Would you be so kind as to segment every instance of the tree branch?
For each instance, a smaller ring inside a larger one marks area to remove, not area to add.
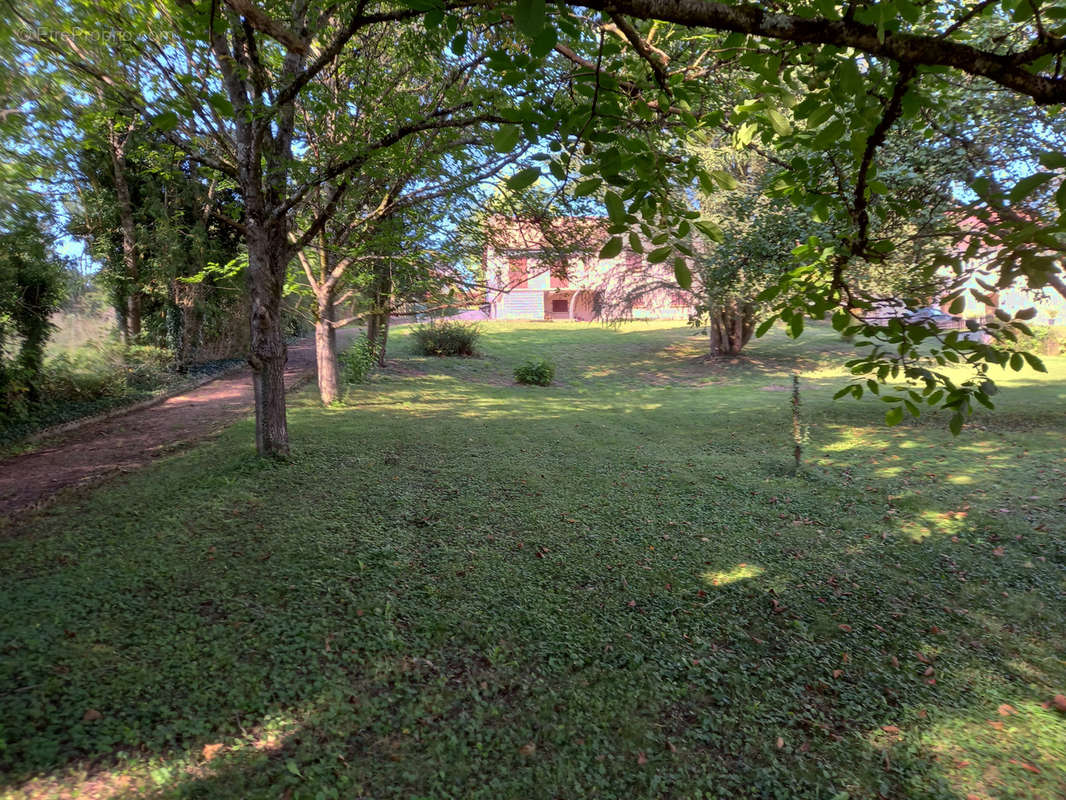
[[[1030,97],[1040,105],[1066,103],[1066,80],[1032,72],[1027,66],[1043,55],[1066,50],[1066,40],[1050,37],[1017,54],[999,54],[937,36],[879,30],[877,26],[857,22],[847,16],[840,20],[775,13],[763,6],[754,4],[732,5],[704,0],[581,0],[585,7],[609,13],[621,13],[640,19],[656,19],[690,27],[700,27],[746,34],[804,44],[826,44],[856,49],[869,55],[915,66],[950,66],[968,74],[986,78],[998,84]]]

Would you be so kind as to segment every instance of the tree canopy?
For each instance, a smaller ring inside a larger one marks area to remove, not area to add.
[[[491,141],[500,154],[525,147],[541,165],[522,165],[508,181],[518,191],[544,177],[559,190],[603,200],[610,220],[609,256],[629,234],[651,242],[650,262],[672,264],[679,284],[687,288],[699,236],[720,239],[723,232],[687,203],[689,193],[730,191],[735,181],[692,155],[690,143],[714,134],[761,155],[771,167],[765,192],[811,219],[835,220],[832,235],[811,237],[790,254],[797,264],[762,295],[796,336],[806,319],[831,317],[839,330],[870,343],[869,355],[850,365],[864,379],[895,383],[913,414],[922,402],[954,409],[957,429],[974,401],[991,404],[988,365],[1042,366],[1016,344],[1027,317],[1005,315],[984,325],[985,341],[940,331],[931,325],[872,324],[862,316],[870,275],[901,261],[885,222],[923,210],[922,194],[901,189],[892,166],[919,142],[931,165],[964,156],[965,164],[950,164],[955,213],[983,221],[966,231],[947,224],[909,269],[924,280],[945,271],[959,276],[979,251],[996,253],[1000,288],[1021,281],[1066,292],[1060,273],[1065,157],[1059,106],[1065,99],[1066,6],[1024,0],[920,5],[908,0],[845,4],[819,0],[765,6],[681,0],[589,0],[585,2],[430,0],[319,2],[312,0],[131,3],[114,1],[63,7],[41,2],[13,8],[14,56],[40,75],[151,123],[167,143],[236,188],[243,217],[227,221],[249,248],[251,355],[257,386],[257,441],[263,453],[285,453],[288,446],[281,373],[285,355],[278,307],[290,261],[328,227],[348,193],[362,189],[411,142],[436,131],[464,131],[451,139],[452,157]],[[973,377],[959,384],[938,368],[961,361],[973,367]],[[946,299],[956,307],[965,302],[959,286]],[[974,109],[995,109],[986,120]]]

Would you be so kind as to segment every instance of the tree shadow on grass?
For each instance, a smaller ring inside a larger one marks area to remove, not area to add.
[[[69,786],[112,781],[117,796],[153,791],[190,797],[529,796],[737,796],[965,797],[970,790],[990,796],[1057,797],[1066,789],[1060,720],[1039,705],[1065,678],[1061,661],[1063,541],[1024,515],[994,511],[999,495],[938,495],[934,440],[919,458],[891,437],[875,453],[847,426],[820,433],[821,462],[798,476],[751,469],[780,430],[761,408],[732,414],[733,433],[666,400],[638,415],[605,416],[596,407],[542,409],[516,431],[511,415],[482,415],[473,428],[462,401],[426,408],[369,408],[325,419],[311,409],[293,412],[297,452],[288,464],[262,464],[241,448],[249,427],[37,518],[27,538],[3,542],[2,766],[8,791],[34,790],[35,775]],[[978,486],[1020,484],[1033,474],[1031,461],[995,452],[992,459],[959,465]],[[1050,504],[1039,514],[1062,520]]]

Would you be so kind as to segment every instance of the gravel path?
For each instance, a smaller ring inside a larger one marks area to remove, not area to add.
[[[189,392],[171,397],[156,405],[95,422],[43,441],[35,451],[0,461],[0,518],[41,506],[60,490],[97,483],[114,475],[142,467],[160,456],[197,442],[252,412],[254,400],[250,367],[220,377]],[[315,374],[314,339],[304,339],[289,345],[285,384],[290,388]],[[338,331],[338,350],[354,334],[349,331]]]

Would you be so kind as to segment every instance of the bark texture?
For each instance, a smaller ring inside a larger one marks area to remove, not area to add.
[[[336,349],[336,333],[334,325],[335,315],[332,295],[322,295],[318,299],[315,327],[315,338],[317,378],[321,401],[325,406],[336,402],[339,396],[339,388],[338,365]]]
[[[751,338],[755,329],[754,308],[749,302],[731,301],[717,306],[709,313],[708,331],[710,355],[714,357],[738,355]]]
[[[125,342],[141,333],[141,296],[135,226],[132,203],[126,171],[126,145],[128,141],[128,133],[123,137],[111,125],[108,138],[122,238],[122,250],[125,273],[129,283],[127,290],[121,330]]]

